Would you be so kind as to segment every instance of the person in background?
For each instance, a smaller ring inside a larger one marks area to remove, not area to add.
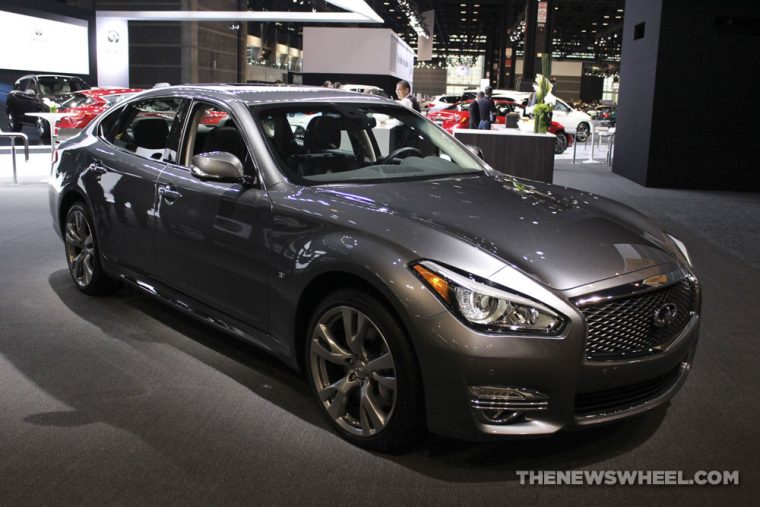
[[[340,89],[342,85],[342,83],[338,81],[337,81],[332,84],[332,87],[336,89]]]
[[[328,80],[323,83],[322,87],[328,88],[332,88],[333,86],[331,81]]]
[[[476,99],[476,100],[480,114],[480,121],[478,125],[478,129],[487,130],[491,130],[491,125],[495,118],[496,109],[492,97],[492,88],[487,86],[483,97]]]
[[[396,93],[402,105],[414,110],[419,113],[421,112],[420,105],[411,93],[411,86],[408,82],[404,80],[400,80],[396,86]]]
[[[480,115],[479,111],[478,100],[484,97],[484,93],[481,91],[477,91],[476,99],[471,102],[468,109],[469,113],[469,129],[478,129],[480,122]]]

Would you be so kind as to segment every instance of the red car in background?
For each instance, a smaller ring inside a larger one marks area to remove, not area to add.
[[[82,129],[88,125],[95,117],[122,99],[135,93],[142,91],[142,89],[124,88],[96,88],[77,92],[70,98],[64,101],[61,105],[59,112],[67,112],[74,113],[75,116],[65,117],[58,121],[56,125],[56,129]]]
[[[465,129],[469,128],[469,107],[473,100],[471,99],[460,102],[445,109],[428,114],[428,119],[435,122],[452,135],[455,129]],[[565,132],[564,127],[557,122],[552,121],[548,131],[556,136],[555,149],[555,154],[561,154],[570,146],[572,146],[574,139],[572,135]],[[496,118],[494,124],[506,124],[506,115],[511,112],[521,112],[516,109],[521,106],[515,102],[510,100],[500,99],[497,97],[493,99],[497,110]]]

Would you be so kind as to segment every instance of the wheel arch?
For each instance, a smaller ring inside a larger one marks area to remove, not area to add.
[[[303,289],[297,303],[294,318],[293,337],[298,369],[305,372],[305,348],[307,340],[307,329],[311,315],[321,300],[321,296],[330,292],[344,288],[351,288],[365,291],[377,299],[397,319],[398,323],[406,334],[415,353],[415,360],[419,368],[419,363],[411,334],[412,328],[407,316],[389,288],[377,280],[363,273],[343,268],[323,271],[312,278]]]
[[[58,209],[58,228],[62,235],[64,232],[65,223],[67,212],[74,203],[79,201],[83,202],[85,206],[89,206],[86,198],[78,189],[70,188],[62,195]]]

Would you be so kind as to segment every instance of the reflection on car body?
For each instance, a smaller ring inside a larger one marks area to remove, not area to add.
[[[103,294],[126,282],[191,315],[263,348],[295,368],[305,371],[316,403],[334,429],[351,442],[374,450],[407,447],[423,429],[459,438],[481,441],[502,436],[547,435],[565,428],[590,426],[628,417],[666,403],[684,383],[694,356],[700,319],[701,290],[684,245],[633,210],[595,195],[496,173],[445,131],[416,113],[383,98],[308,87],[196,86],[159,88],[120,102],[61,147],[51,182],[50,205],[55,230],[63,239],[72,280],[86,294]],[[302,140],[292,126],[304,127]]]

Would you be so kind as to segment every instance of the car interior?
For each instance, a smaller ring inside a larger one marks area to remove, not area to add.
[[[411,127],[394,120],[378,129],[377,119],[372,115],[348,108],[341,110],[329,108],[316,108],[312,110],[289,110],[285,109],[266,111],[260,115],[261,124],[272,149],[281,161],[289,177],[310,178],[335,173],[352,171],[372,165],[402,164],[401,158],[387,157],[402,148],[410,148],[404,152],[404,156],[438,156],[438,150],[428,139],[414,132]]]
[[[181,99],[152,99],[132,104],[127,108],[126,112],[119,117],[115,130],[109,138],[116,145],[144,157],[159,160],[163,157],[172,123],[181,104]]]

